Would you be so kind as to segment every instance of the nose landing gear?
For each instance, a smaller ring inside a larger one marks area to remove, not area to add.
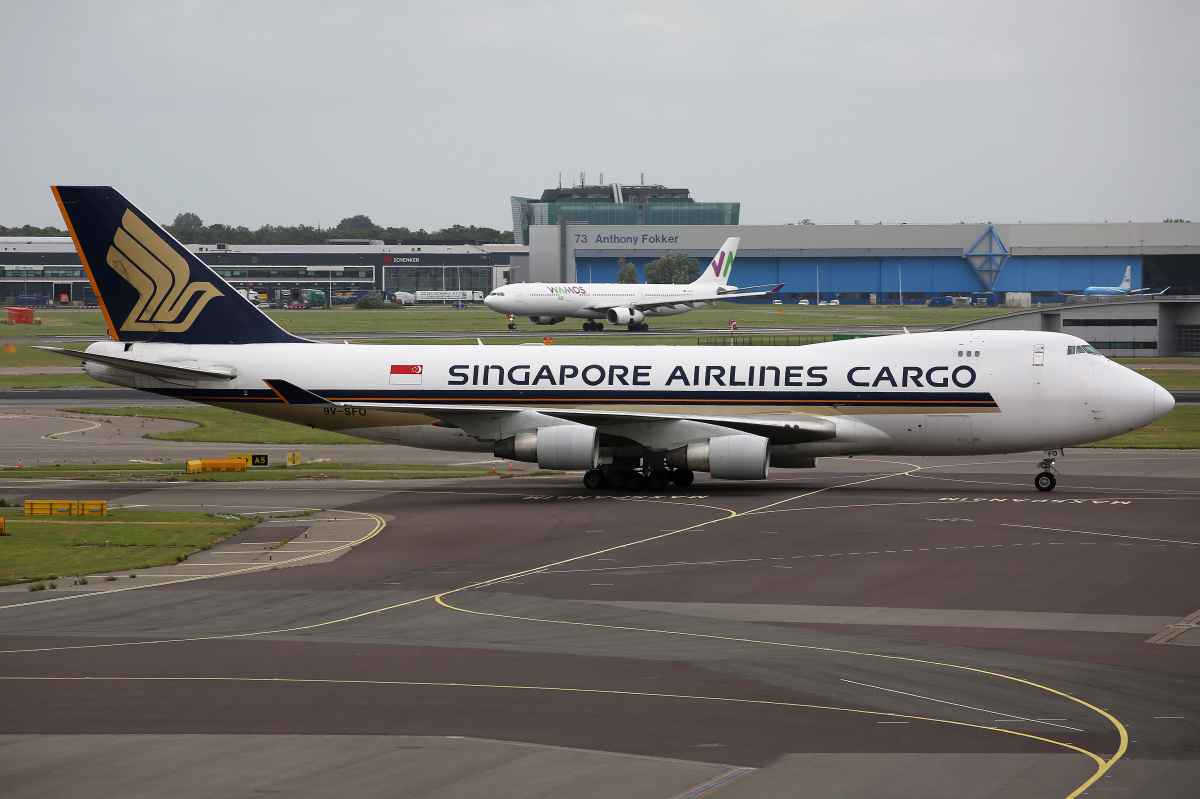
[[[1061,456],[1062,452],[1061,449],[1048,449],[1043,451],[1046,457],[1039,461],[1038,467],[1041,471],[1035,477],[1034,484],[1037,489],[1042,492],[1048,492],[1053,490],[1056,485],[1056,478],[1053,472],[1057,471],[1054,467],[1056,458]]]

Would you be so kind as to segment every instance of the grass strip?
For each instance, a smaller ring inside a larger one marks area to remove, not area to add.
[[[195,405],[176,408],[83,408],[61,409],[69,413],[116,417],[139,417],[176,420],[194,424],[198,427],[181,431],[147,434],[148,439],[184,442],[218,442],[248,444],[322,445],[327,444],[377,444],[368,440],[220,408]]]
[[[1141,429],[1113,438],[1086,446],[1094,448],[1167,449],[1200,449],[1200,405],[1179,405],[1161,419]]]
[[[1131,366],[1138,373],[1152,380],[1170,391],[1191,391],[1200,390],[1200,369],[1149,369],[1139,370]]]
[[[29,517],[19,508],[4,508],[0,512],[6,519],[6,535],[0,537],[0,585],[32,581],[51,581],[65,576],[86,575],[122,570],[143,569],[182,561],[191,554],[206,549],[258,523],[259,518],[227,519],[208,514],[129,511],[118,510],[105,517]]]
[[[392,479],[440,479],[479,477],[492,474],[491,468],[423,465],[321,463],[295,467],[277,466],[249,469],[245,472],[207,472],[188,474],[183,463],[164,464],[94,465],[69,464],[6,469],[1,472],[5,477],[34,480],[78,480],[120,482],[171,482],[176,481],[195,482],[290,481],[309,479],[375,480]]]
[[[0,388],[13,389],[39,389],[77,387],[82,386],[94,388],[113,388],[112,385],[97,381],[81,371],[76,374],[53,374],[0,375]]]

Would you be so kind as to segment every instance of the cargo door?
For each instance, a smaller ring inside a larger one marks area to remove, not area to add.
[[[939,414],[926,416],[927,444],[931,454],[947,453],[952,454],[970,452],[973,448],[973,438],[971,418],[964,414]]]

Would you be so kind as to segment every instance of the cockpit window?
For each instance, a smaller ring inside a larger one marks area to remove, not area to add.
[[[1067,355],[1082,354],[1100,355],[1100,353],[1093,347],[1089,345],[1069,345]]]

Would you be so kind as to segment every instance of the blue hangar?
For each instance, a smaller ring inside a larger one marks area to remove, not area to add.
[[[529,229],[529,280],[544,282],[615,282],[620,256],[637,266],[642,281],[645,264],[668,253],[685,252],[704,264],[728,236],[742,237],[731,282],[743,286],[784,283],[780,298],[787,303],[836,299],[848,304],[923,304],[933,297],[973,295],[1001,305],[1008,293],[1028,294],[1020,304],[1063,301],[1063,293],[1080,293],[1089,286],[1119,286],[1127,267],[1131,267],[1132,287],[1185,295],[1200,295],[1200,223],[1008,224],[788,225],[776,226],[718,225],[574,225],[561,216],[558,224],[531,225]]]

